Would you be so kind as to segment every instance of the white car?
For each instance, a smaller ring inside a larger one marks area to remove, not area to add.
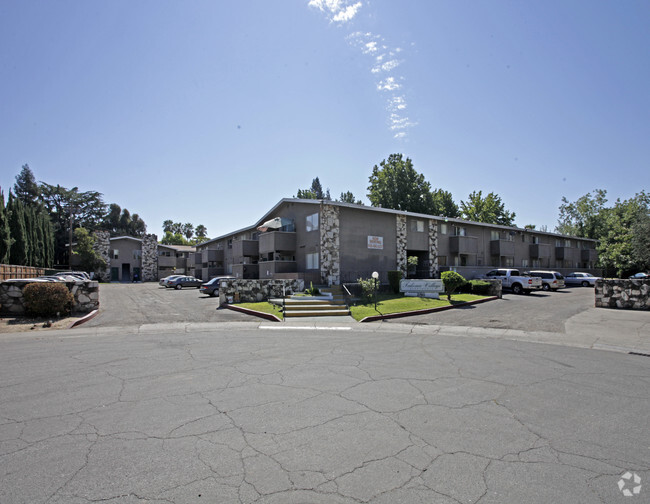
[[[572,285],[577,286],[590,287],[594,287],[596,281],[602,277],[596,277],[589,273],[579,272],[574,272],[569,274],[564,277],[566,285],[570,286]]]
[[[532,276],[541,278],[542,282],[542,286],[543,290],[548,291],[556,291],[565,288],[565,280],[562,274],[556,271],[536,270],[528,272]]]

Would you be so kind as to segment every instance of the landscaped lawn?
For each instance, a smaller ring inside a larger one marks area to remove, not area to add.
[[[284,317],[281,308],[277,305],[272,304],[268,302],[259,302],[255,303],[238,303],[237,306],[260,312],[272,314],[276,316],[282,320]]]
[[[357,321],[369,316],[383,315],[428,309],[441,307],[485,298],[487,296],[482,296],[467,294],[453,294],[451,304],[444,295],[439,300],[426,298],[414,297],[407,297],[399,295],[387,296],[378,296],[376,311],[374,301],[367,304],[361,304],[359,301],[356,306],[350,306],[351,314]]]

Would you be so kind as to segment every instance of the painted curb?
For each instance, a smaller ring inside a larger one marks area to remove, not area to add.
[[[255,316],[271,321],[278,322],[283,322],[275,315],[263,312],[260,312],[246,308],[236,306],[236,305],[227,304],[222,307],[235,311]]]
[[[76,327],[90,320],[96,316],[100,310],[96,309],[91,312],[87,315],[80,319],[72,323],[68,328],[69,329],[75,328]]]
[[[421,310],[402,312],[384,315],[375,315],[363,318],[358,322],[370,322],[388,319],[398,318],[431,313],[448,310],[495,300],[500,298],[497,295],[477,300],[465,302],[464,303],[445,306]]]

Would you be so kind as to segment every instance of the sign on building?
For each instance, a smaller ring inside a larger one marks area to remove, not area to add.
[[[440,279],[402,279],[400,282],[400,291],[405,293],[405,296],[422,297],[437,299],[439,299],[439,294],[444,292],[444,282]]]
[[[368,249],[384,250],[383,249],[383,237],[379,236],[368,236]]]

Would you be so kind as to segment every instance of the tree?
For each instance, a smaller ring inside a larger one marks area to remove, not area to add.
[[[204,225],[200,224],[196,226],[195,233],[197,237],[202,238],[206,238],[207,236],[207,229]]]
[[[348,191],[344,193],[342,192],[338,201],[345,203],[357,204],[358,205],[363,205],[362,201],[355,198],[354,194],[352,192]]]
[[[417,173],[413,167],[411,159],[404,160],[401,154],[391,154],[387,160],[383,160],[379,166],[375,165],[369,178],[368,197],[372,206],[421,213],[433,213],[434,208],[433,197],[430,184],[425,180],[424,175]]]
[[[84,228],[77,228],[74,232],[77,245],[74,254],[79,256],[80,266],[83,271],[90,272],[99,272],[105,270],[107,265],[104,259],[97,252],[94,247],[96,241],[95,237]]]
[[[0,189],[0,263],[7,264],[10,262],[10,251],[13,241],[11,238],[9,223],[9,215],[8,210],[5,206],[4,198],[4,194]]]
[[[170,245],[190,245],[190,243],[185,239],[181,233],[174,234],[168,231],[165,234],[163,238],[160,242],[161,244]]]
[[[15,196],[25,205],[27,206],[35,203],[38,197],[40,190],[35,177],[28,164],[23,165],[20,173],[15,177],[14,192]]]
[[[458,206],[454,201],[451,193],[442,189],[435,189],[432,193],[433,202],[434,206],[432,214],[453,218],[460,217],[460,214]]]
[[[28,244],[27,231],[25,227],[25,219],[24,206],[21,200],[15,198],[10,190],[7,207],[9,215],[9,221],[10,235],[13,241],[10,251],[9,260],[10,264],[19,265],[27,265],[28,255]]]
[[[186,239],[190,240],[194,234],[194,228],[193,224],[188,222],[188,223],[183,224],[182,228],[182,232]]]
[[[593,197],[590,192],[579,198],[574,202],[569,202],[566,197],[562,197],[562,203],[559,208],[560,214],[558,220],[557,232],[566,235],[583,237],[595,239],[599,237],[603,232],[602,228],[604,215],[603,211],[607,202],[607,190],[595,189]]]
[[[460,207],[462,218],[472,221],[509,226],[514,225],[515,213],[505,210],[504,205],[499,196],[491,191],[486,197],[482,197],[482,191],[475,191],[470,194],[467,202],[461,201]]]
[[[448,301],[451,301],[451,297],[455,290],[465,284],[466,280],[463,276],[458,273],[454,271],[445,271],[441,273],[441,278],[445,287],[445,291],[447,295]]]
[[[163,231],[164,233],[168,232],[172,232],[172,229],[174,224],[173,220],[165,220],[163,223]]]
[[[646,271],[650,270],[650,215],[647,213],[641,213],[632,228],[632,253],[635,258],[635,261],[640,270]]]
[[[300,199],[318,199],[331,200],[329,188],[324,193],[320,182],[318,177],[314,178],[311,187],[308,189],[299,189],[296,197]]]

